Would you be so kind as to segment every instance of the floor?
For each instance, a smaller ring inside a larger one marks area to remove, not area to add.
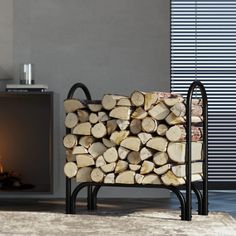
[[[158,209],[179,209],[179,203],[174,195],[169,199],[106,199],[98,199],[98,209],[113,211],[111,210],[123,209],[131,211],[158,211]],[[35,211],[58,212],[64,212],[65,207],[63,199],[34,200],[36,199],[0,199],[0,210]],[[227,212],[236,218],[236,191],[232,192],[209,192],[209,207],[210,211],[220,211]],[[77,210],[86,211],[86,205],[85,200],[81,200],[78,204]],[[193,201],[193,209],[197,209],[196,204],[196,198]]]

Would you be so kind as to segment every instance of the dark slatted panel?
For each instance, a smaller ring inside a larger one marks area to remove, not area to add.
[[[226,1],[220,0],[198,0],[194,1],[186,0],[171,0],[171,87],[172,91],[186,95],[188,87],[195,78],[202,81],[206,88],[209,101],[209,178],[210,182],[219,182],[223,184],[220,188],[227,186],[235,190],[236,182],[236,0],[230,0]]]

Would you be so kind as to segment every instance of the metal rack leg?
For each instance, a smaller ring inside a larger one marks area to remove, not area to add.
[[[94,187],[92,195],[92,210],[96,210],[97,208],[97,196],[99,189],[100,191],[101,186],[99,185],[98,185]]]
[[[87,189],[87,209],[91,211],[92,209],[93,211],[93,201],[92,203],[93,199],[93,195],[92,197],[93,190],[93,186],[88,186]]]
[[[193,182],[192,187],[192,189],[194,192],[197,198],[198,208],[198,215],[203,215],[203,197],[201,191],[197,188],[195,184]]]
[[[70,214],[71,212],[71,181],[70,179],[66,177],[66,214]]]

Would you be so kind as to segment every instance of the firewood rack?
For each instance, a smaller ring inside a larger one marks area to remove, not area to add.
[[[181,220],[191,221],[192,217],[192,190],[196,196],[198,208],[198,215],[208,215],[208,116],[207,95],[205,89],[203,85],[200,81],[196,80],[190,85],[188,92],[186,103],[186,153],[185,157],[186,167],[186,182],[184,185],[176,186],[156,185],[150,184],[146,185],[136,184],[111,184],[91,182],[85,182],[79,183],[73,190],[71,184],[71,179],[66,176],[66,214],[76,214],[76,201],[78,193],[83,189],[87,187],[87,208],[89,211],[93,211],[97,209],[97,196],[99,191],[101,187],[131,187],[152,188],[167,189],[175,193],[180,203],[181,213]],[[202,180],[201,182],[195,182],[195,183],[191,181],[191,162],[192,158],[191,137],[191,117],[192,97],[194,92],[197,87],[200,90],[202,99],[203,113],[203,144],[202,149],[203,159],[202,163],[203,167]],[[82,89],[88,101],[92,101],[91,95],[88,89],[84,84],[80,83],[75,83],[71,88],[66,99],[70,99],[74,97],[74,94],[77,89]],[[70,134],[70,129],[66,128],[66,134]]]

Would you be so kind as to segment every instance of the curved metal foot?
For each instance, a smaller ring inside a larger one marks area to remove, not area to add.
[[[74,190],[72,194],[70,200],[71,198],[71,205],[70,214],[75,214],[76,212],[76,198],[80,190],[86,187],[91,187],[89,186],[88,185],[85,181],[85,183],[80,183]]]
[[[101,185],[98,185],[94,187],[92,194],[92,210],[96,210],[97,208],[97,196],[99,189],[100,191]]]
[[[93,195],[92,197],[93,190],[93,186],[88,186],[87,189],[87,208],[89,211],[93,210]]]
[[[186,201],[184,196],[180,191],[179,189],[173,186],[169,186],[168,189],[175,193],[179,200],[181,207],[181,220],[187,220],[186,217]]]
[[[203,215],[203,196],[201,192],[194,183],[193,185],[192,183],[192,189],[194,192],[197,198],[198,208],[198,215]]]

